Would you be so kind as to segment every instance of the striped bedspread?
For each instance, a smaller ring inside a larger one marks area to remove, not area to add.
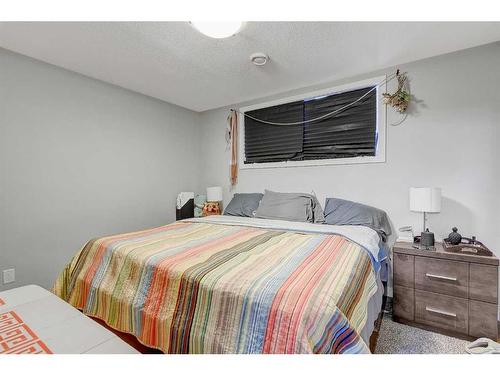
[[[56,294],[88,315],[99,318],[115,329],[135,335],[143,344],[170,353],[368,353],[369,349],[359,334],[366,321],[368,300],[377,289],[374,268],[368,252],[359,245],[340,235],[267,229],[257,227],[204,222],[181,221],[163,227],[91,240],[73,259],[60,275],[54,286]]]

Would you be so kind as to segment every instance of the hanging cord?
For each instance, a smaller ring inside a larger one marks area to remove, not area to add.
[[[386,84],[392,80],[397,77],[397,73],[393,73],[386,78],[381,82],[377,84],[355,101],[348,104],[336,110],[323,115],[316,118],[303,121],[286,123],[281,123],[268,121],[256,118],[243,112],[233,109],[229,110],[232,112],[235,112],[240,114],[255,121],[266,124],[276,126],[289,126],[300,125],[317,121],[327,118],[344,110],[354,105],[362,100],[381,85]]]
[[[398,126],[404,122],[407,118],[408,117],[408,113],[404,112],[406,113],[402,114],[402,118],[398,121],[394,123],[391,123],[390,126]]]

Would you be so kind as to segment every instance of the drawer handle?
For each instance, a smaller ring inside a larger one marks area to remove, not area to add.
[[[453,281],[457,281],[457,279],[456,277],[452,277],[439,275],[434,274],[426,273],[426,276],[430,278],[440,279],[444,280]]]
[[[443,315],[452,317],[456,317],[458,316],[454,313],[452,313],[445,311],[437,309],[431,308],[427,306],[425,307],[426,311]]]

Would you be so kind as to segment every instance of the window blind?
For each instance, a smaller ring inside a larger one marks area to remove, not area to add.
[[[367,156],[374,156],[376,149],[376,90],[373,90],[359,102],[336,114],[319,121],[304,124],[303,149],[303,160]],[[304,102],[304,120],[316,118],[340,108],[355,101],[368,92],[372,88],[366,88],[358,90],[342,93]]]
[[[329,159],[362,156],[374,156],[376,152],[376,123],[377,115],[376,90],[372,90],[365,98],[350,107],[324,119],[308,123],[296,125],[268,125],[245,116],[245,163],[259,163],[300,160]],[[307,100],[297,101],[247,112],[247,114],[258,119],[280,123],[298,122],[310,120],[336,110],[358,99],[374,87],[360,89]]]
[[[273,126],[259,122],[245,116],[245,163],[254,163],[273,162],[291,160],[302,160],[303,138],[303,125],[281,126]],[[262,120],[276,122],[293,122],[302,121],[304,108],[303,101],[299,101],[271,107],[248,112],[247,114]]]

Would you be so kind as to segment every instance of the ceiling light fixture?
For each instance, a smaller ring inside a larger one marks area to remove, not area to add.
[[[254,65],[261,66],[265,65],[268,61],[269,60],[269,56],[267,54],[260,52],[259,52],[251,55],[250,58],[251,61]]]
[[[203,34],[212,38],[218,38],[216,39],[226,38],[230,37],[238,33],[242,29],[246,22],[205,22],[191,21],[190,24],[197,30]]]

